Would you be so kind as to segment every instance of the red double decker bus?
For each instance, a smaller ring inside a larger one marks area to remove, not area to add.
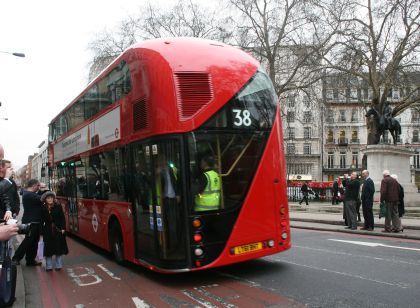
[[[118,262],[126,260],[162,272],[178,272],[204,269],[238,262],[277,253],[290,248],[290,231],[281,125],[276,96],[268,76],[261,70],[258,62],[245,52],[218,42],[188,38],[173,38],[147,41],[134,45],[125,51],[96,78],[83,92],[52,120],[49,126],[49,162],[52,187],[56,192],[65,212],[68,231],[112,253]]]

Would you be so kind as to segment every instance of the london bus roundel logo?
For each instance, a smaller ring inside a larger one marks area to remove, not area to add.
[[[96,233],[98,229],[98,219],[95,213],[92,216],[92,224],[94,232]]]

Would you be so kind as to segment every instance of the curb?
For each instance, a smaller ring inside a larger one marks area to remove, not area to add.
[[[26,307],[26,294],[24,278],[22,269],[22,265],[18,265],[16,266],[17,272],[16,287],[15,296],[16,299],[13,305],[15,307]],[[17,235],[13,240],[12,244],[15,251],[19,244],[21,243],[22,239],[22,235]]]
[[[325,224],[334,225],[338,225],[342,226],[343,224],[343,222],[338,221],[324,220],[320,219],[302,218],[290,218],[290,221],[302,222],[315,223]],[[416,226],[404,225],[404,229],[415,230],[420,230],[420,226]],[[383,224],[374,224],[375,228],[382,228],[383,226]],[[364,226],[363,223],[358,222],[358,226],[362,227]]]

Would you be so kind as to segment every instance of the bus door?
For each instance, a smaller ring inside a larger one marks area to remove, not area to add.
[[[134,154],[134,163],[139,171],[135,171],[138,179],[136,185],[138,191],[142,192],[141,201],[136,201],[137,209],[143,214],[137,215],[138,244],[137,249],[139,256],[150,254],[153,248],[153,256],[159,260],[172,262],[170,266],[176,267],[178,262],[180,267],[185,266],[186,254],[185,238],[186,234],[184,219],[185,219],[185,198],[183,198],[183,189],[185,181],[183,178],[180,140],[175,138],[165,140],[161,139],[137,146],[137,158]],[[145,174],[147,179],[142,179]],[[160,266],[165,266],[163,261]]]
[[[66,167],[67,176],[66,177],[66,191],[65,193],[69,203],[68,218],[70,231],[78,233],[79,229],[78,216],[77,197],[76,174],[75,162],[70,162]]]

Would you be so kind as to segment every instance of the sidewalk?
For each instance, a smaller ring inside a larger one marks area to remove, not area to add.
[[[26,302],[25,298],[26,296],[24,279],[22,269],[22,265],[19,265],[15,268],[17,268],[17,275],[16,288],[15,295],[16,299],[13,305],[13,307],[26,307]],[[23,235],[17,235],[17,236],[13,238],[12,243],[15,251],[23,239]]]
[[[375,220],[375,227],[374,231],[368,231],[360,230],[360,227],[363,227],[363,216],[362,218],[362,222],[358,222],[359,230],[349,230],[345,228],[342,216],[342,204],[332,206],[331,203],[311,202],[308,207],[305,205],[300,205],[296,202],[291,201],[289,204],[289,214],[291,222],[291,227],[296,228],[316,230],[340,232],[379,236],[399,238],[420,240],[420,218],[402,218],[402,224],[404,228],[404,232],[396,233],[383,233],[384,225],[384,218],[379,219],[374,210]]]

